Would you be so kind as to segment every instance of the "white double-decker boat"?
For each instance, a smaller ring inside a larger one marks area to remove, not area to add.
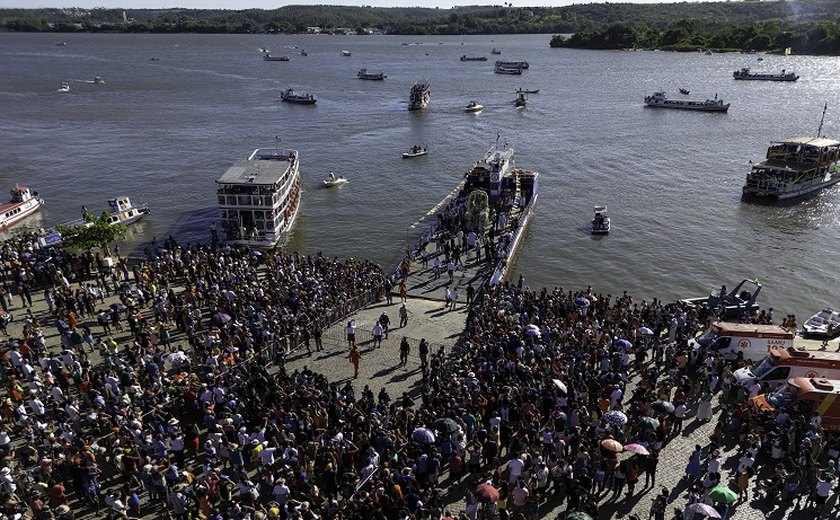
[[[218,186],[217,193],[221,224],[228,242],[256,247],[274,247],[291,228],[297,216],[300,205],[301,191],[298,151],[278,148],[262,148],[254,151],[247,159],[234,163],[216,182]]]

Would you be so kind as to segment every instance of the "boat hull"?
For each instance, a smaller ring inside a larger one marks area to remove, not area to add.
[[[722,112],[724,113],[728,111],[729,105],[715,106],[703,106],[681,105],[669,105],[654,103],[646,103],[646,107],[669,109],[684,110],[706,112]]]
[[[20,203],[13,207],[4,208],[5,212],[16,208],[16,207],[21,209],[21,211],[15,215],[0,220],[0,232],[4,231],[14,226],[38,211],[44,203],[42,199],[38,198],[32,198],[25,202]]]
[[[777,205],[782,205],[793,204],[813,197],[819,194],[823,190],[832,186],[840,182],[840,175],[835,175],[831,180],[804,188],[800,190],[782,193],[756,193],[746,189],[742,189],[742,201],[760,204]]]
[[[796,82],[799,78],[798,76],[792,77],[752,77],[734,76],[734,80],[749,81],[763,81],[786,82]]]
[[[419,152],[415,153],[411,152],[404,152],[402,155],[403,158],[406,159],[414,158],[423,156],[427,155],[428,152],[424,151],[425,152]]]

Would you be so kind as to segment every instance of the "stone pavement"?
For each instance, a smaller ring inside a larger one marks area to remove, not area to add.
[[[393,398],[406,392],[416,398],[419,392],[420,376],[417,343],[425,337],[434,351],[442,347],[448,352],[465,326],[466,308],[462,305],[455,311],[444,309],[442,302],[419,298],[408,298],[406,305],[409,312],[408,325],[402,328],[395,327],[399,322],[398,311],[401,303],[395,295],[392,303],[380,302],[357,312],[324,332],[323,338],[324,352],[308,355],[305,348],[299,349],[289,355],[286,364],[288,371],[307,366],[326,375],[332,381],[352,381],[358,394],[366,384],[376,393],[384,385]],[[661,452],[656,484],[643,490],[644,480],[640,479],[635,496],[610,499],[607,495],[601,499],[601,518],[624,518],[633,513],[644,519],[648,517],[652,499],[662,486],[671,489],[668,519],[674,507],[685,507],[685,485],[681,481],[689,455],[696,444],[707,446],[716,419],[709,423],[700,423],[688,417],[682,434],[669,441]],[[739,502],[729,516],[738,520],[798,518],[810,518],[814,516],[798,507],[788,510],[778,508],[774,499]],[[355,319],[357,327],[357,339],[361,346],[362,356],[359,379],[352,379],[352,367],[347,358],[348,349],[344,328],[349,319]],[[53,351],[60,344],[43,298],[43,290],[34,295],[33,315],[40,319]],[[380,348],[373,349],[370,330],[382,312],[386,312],[392,322],[391,332]],[[725,446],[723,481],[732,480],[738,456],[737,446]],[[16,297],[11,311],[15,319],[9,327],[10,337],[20,337],[25,313]],[[462,493],[463,482],[455,485],[445,479],[443,485],[450,485],[449,497],[452,513],[463,510]],[[549,500],[540,507],[540,518],[554,519],[565,507]],[[398,347],[403,336],[408,338],[412,348],[407,366],[399,366]],[[118,300],[111,296],[100,306],[105,307]],[[819,348],[820,342],[801,342],[811,348]],[[90,318],[81,322],[91,324],[94,331],[100,330]],[[836,340],[827,347],[834,351],[838,344]],[[130,339],[122,334],[118,339],[122,343]],[[144,513],[155,514],[150,510],[144,508]],[[182,338],[175,336],[175,344]],[[626,393],[632,394],[632,385]]]

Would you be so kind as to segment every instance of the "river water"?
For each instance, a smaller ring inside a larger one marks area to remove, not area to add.
[[[114,195],[142,196],[153,212],[132,229],[127,248],[171,234],[182,240],[207,240],[215,212],[215,181],[232,162],[281,137],[283,146],[300,150],[304,190],[302,212],[286,248],[303,252],[367,258],[390,266],[416,232],[409,228],[459,182],[463,173],[499,135],[516,148],[517,166],[540,171],[540,197],[511,277],[524,274],[527,285],[631,292],[639,298],[699,296],[725,282],[729,288],[742,278],[758,278],[765,284],[760,303],[803,317],[825,306],[840,306],[837,270],[840,263],[840,190],[833,189],[791,208],[764,207],[740,203],[740,190],[751,160],[761,159],[771,139],[816,133],[824,103],[840,96],[840,58],[795,56],[718,55],[549,49],[546,35],[460,37],[199,35],[0,34],[0,190],[24,182],[41,193],[48,205],[28,226],[49,226],[78,217],[81,205],[100,209]],[[644,109],[642,96],[660,88],[677,95],[678,87],[691,88],[691,99],[718,96],[733,104],[727,115]],[[766,71],[793,70],[803,77],[795,84],[732,81],[731,71],[744,66]],[[608,204],[614,228],[608,237],[592,238],[587,231],[594,204]],[[432,101],[427,111],[406,111],[410,85],[421,78],[432,82]],[[490,49],[500,48],[502,59],[530,61],[523,77],[494,75]],[[280,104],[278,91],[290,86],[319,98],[315,107]],[[824,135],[840,139],[840,106],[829,106]],[[512,108],[515,88],[540,89],[523,111]],[[331,169],[352,181],[339,189],[322,189],[321,181]],[[354,77],[361,67],[389,75],[385,82],[360,81]],[[401,153],[415,143],[430,149],[426,158],[402,160]],[[259,47],[291,56],[290,62],[263,62]],[[486,106],[482,114],[466,114],[460,109],[472,99]],[[489,62],[459,62],[461,54],[488,56]],[[61,81],[71,81],[71,93],[56,93]],[[96,76],[104,77],[104,86],[88,83]]]

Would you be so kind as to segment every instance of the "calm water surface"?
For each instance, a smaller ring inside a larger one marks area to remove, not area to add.
[[[807,202],[784,209],[741,204],[740,189],[751,160],[761,159],[770,139],[816,133],[823,104],[840,96],[840,58],[769,55],[759,64],[755,56],[556,50],[548,48],[549,36],[426,37],[421,45],[401,46],[419,37],[366,37],[211,35],[86,35],[0,34],[0,190],[21,182],[36,188],[48,204],[28,225],[45,226],[76,218],[81,206],[104,207],[108,198],[121,194],[146,199],[154,212],[132,230],[131,245],[171,234],[183,240],[206,240],[215,213],[215,181],[234,160],[246,157],[256,147],[273,145],[275,135],[301,152],[305,191],[301,216],[287,247],[301,252],[360,257],[391,265],[412,233],[408,227],[449,192],[498,134],[517,149],[517,165],[540,171],[540,199],[512,275],[523,274],[530,286],[594,287],[599,290],[668,299],[702,294],[712,287],[758,276],[765,284],[762,302],[784,313],[810,314],[825,306],[840,306],[837,270],[840,263],[840,190],[829,190]],[[644,109],[641,98],[659,88],[676,94],[678,87],[691,88],[692,99],[719,96],[733,105],[727,115]],[[732,81],[731,72],[743,66],[772,71],[793,70],[803,77],[794,84]],[[501,48],[503,58],[528,60],[532,66],[522,77],[493,75],[490,48]],[[614,230],[607,238],[591,238],[587,226],[595,203],[609,204]],[[422,113],[406,112],[409,87],[420,78],[432,82],[431,107]],[[279,91],[289,86],[317,96],[317,107],[291,106],[278,102]],[[829,106],[824,134],[840,139],[840,106]],[[318,187],[330,169],[351,179],[351,184],[331,191]],[[515,88],[541,89],[525,110],[513,110]],[[430,147],[428,157],[404,162],[399,154],[415,143]],[[385,82],[359,81],[354,76],[363,67],[389,75]],[[262,62],[259,46],[292,57],[290,63]],[[460,108],[473,99],[486,106],[482,114],[464,114]],[[461,54],[488,55],[490,62],[459,62]],[[55,92],[64,80],[72,81],[70,93]],[[106,85],[86,83],[101,75]],[[339,57],[342,49],[352,50],[352,57]]]

